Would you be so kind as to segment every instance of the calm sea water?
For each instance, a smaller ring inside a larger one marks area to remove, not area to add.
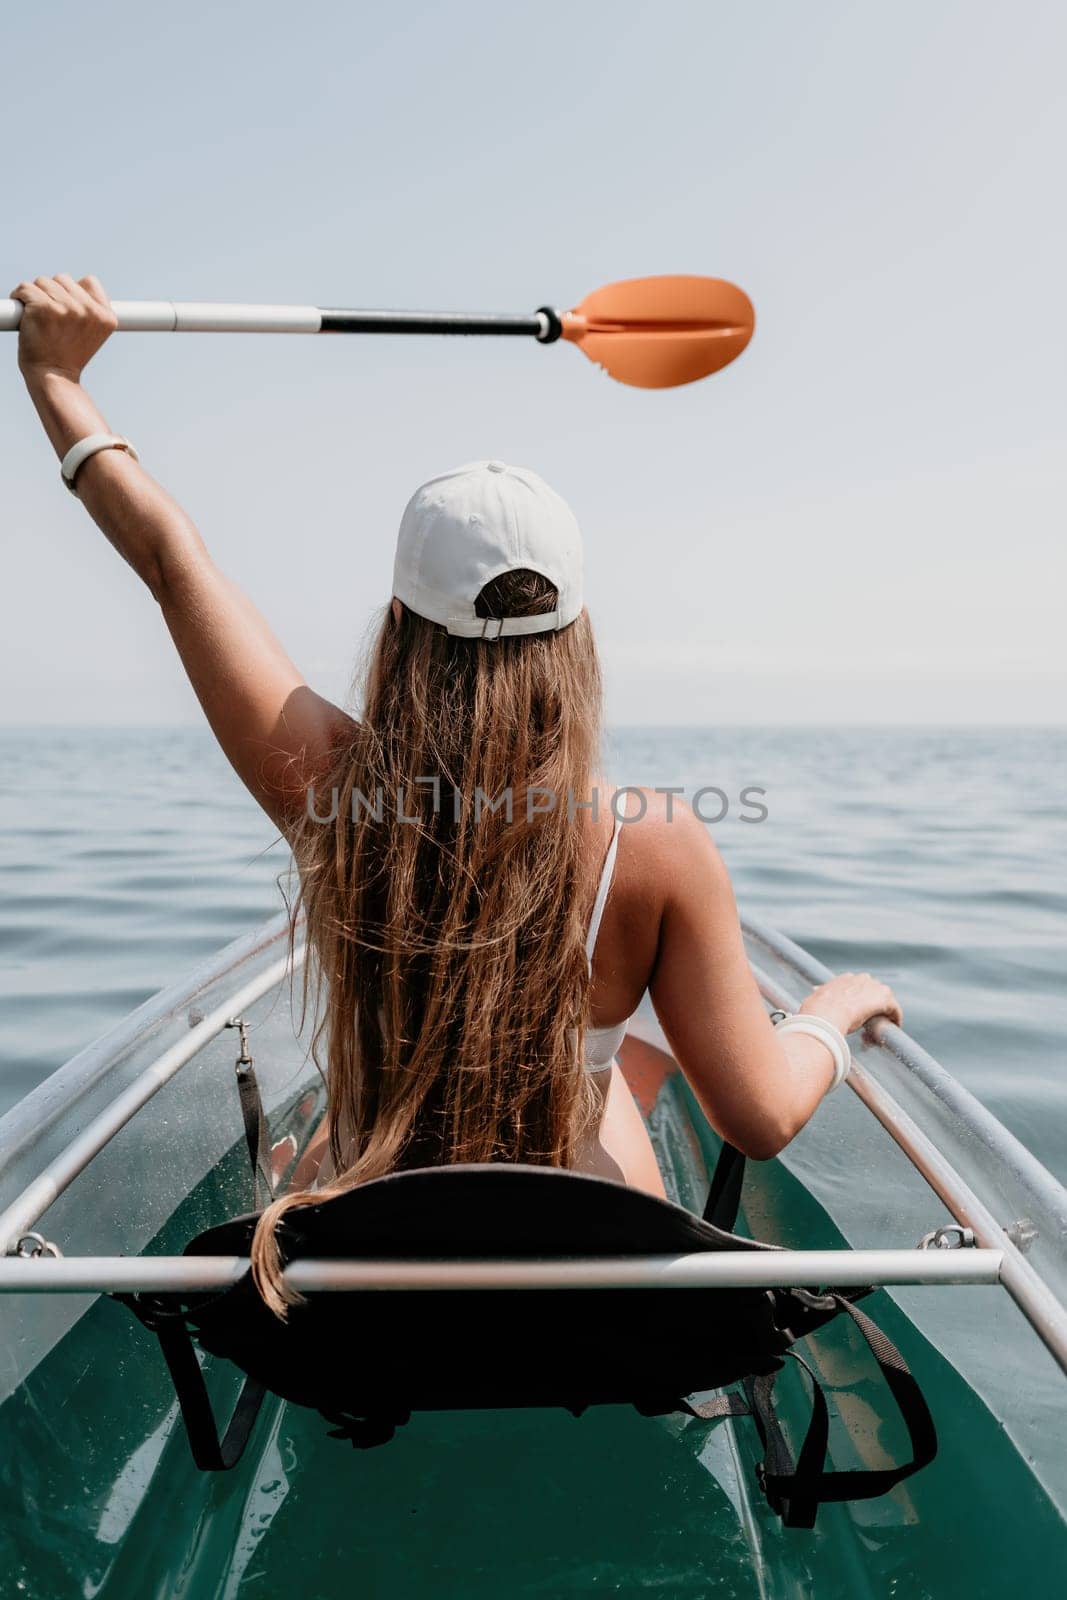
[[[721,789],[729,808],[713,829],[743,905],[779,927],[834,968],[870,969],[895,985],[911,1032],[1000,1116],[1062,1180],[1067,1180],[1067,826],[1063,806],[1067,730],[675,730],[617,732],[609,742],[609,771],[618,782]],[[287,853],[204,729],[43,730],[0,731],[0,1111],[192,963],[279,910]],[[767,817],[755,824],[739,798],[746,787],[762,788]],[[699,804],[709,819],[724,809],[721,797],[707,793]]]

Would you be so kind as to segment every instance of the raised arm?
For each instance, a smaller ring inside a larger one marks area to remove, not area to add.
[[[108,539],[141,578],[159,604],[190,681],[223,751],[254,796],[283,831],[304,805],[306,790],[334,746],[352,731],[351,722],[340,709],[310,689],[250,600],[217,568],[190,518],[128,453],[109,448],[89,457],[76,474],[77,495]],[[87,435],[112,431],[80,382],[84,367],[114,329],[117,320],[97,279],[61,276],[20,283],[12,294],[26,306],[19,329],[18,360],[30,395],[58,458]]]
[[[713,1127],[747,1155],[761,1159],[776,1155],[808,1121],[833,1081],[833,1061],[829,1048],[817,1038],[797,1033],[778,1035],[770,1021],[747,960],[729,876],[704,824],[685,806],[676,808],[671,824],[659,827],[659,869],[667,888],[655,971],[649,988],[666,1037]],[[845,1035],[861,1027],[873,1016],[883,1014],[900,1023],[901,1011],[890,989],[867,974],[844,974],[809,993],[799,1011],[828,1019]]]

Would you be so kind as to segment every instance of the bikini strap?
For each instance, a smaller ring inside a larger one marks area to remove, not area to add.
[[[603,865],[587,934],[586,945],[587,961],[591,968],[593,955],[606,903],[613,880],[621,822],[621,816],[615,811],[612,836]]]

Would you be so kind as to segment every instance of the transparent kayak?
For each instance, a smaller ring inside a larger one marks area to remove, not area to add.
[[[358,1451],[331,1437],[320,1415],[268,1397],[240,1463],[226,1474],[196,1470],[157,1340],[108,1294],[181,1271],[181,1250],[198,1231],[250,1209],[249,1166],[234,1079],[238,1017],[244,1019],[269,1120],[275,1170],[289,1170],[321,1118],[325,1095],[293,1017],[283,921],[236,942],[57,1071],[0,1121],[0,1310],[0,1593],[33,1597],[257,1597],[581,1595],[866,1596],[999,1596],[1067,1569],[1067,1453],[1062,1425],[1067,1344],[1067,1194],[1010,1134],[906,1035],[887,1025],[856,1049],[853,1075],[780,1159],[748,1166],[739,1231],[798,1252],[831,1251],[856,1282],[884,1284],[863,1303],[908,1360],[936,1419],[941,1448],[934,1463],[878,1500],[822,1506],[814,1530],[783,1528],[757,1487],[758,1442],[749,1418],[643,1417],[629,1407],[594,1407],[578,1419],[563,1411],[420,1413],[384,1447]],[[719,1148],[650,1014],[636,1017],[619,1059],[648,1123],[670,1198],[700,1213]],[[852,1329],[834,1322],[804,1346],[831,1403],[830,1466],[875,1467],[902,1456],[900,1426]],[[784,937],[746,923],[748,954],[768,1004],[790,1008],[825,970]],[[788,1370],[780,1385],[786,1435],[800,1437],[811,1405],[799,1375]],[[241,1374],[208,1356],[203,1367],[219,1415],[233,1404]]]

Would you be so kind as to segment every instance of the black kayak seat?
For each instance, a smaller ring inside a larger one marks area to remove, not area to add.
[[[281,1322],[267,1309],[249,1280],[190,1313],[199,1343],[214,1354],[227,1356],[285,1398],[324,1410],[331,1404],[356,1414],[480,1407],[563,1405],[573,1410],[601,1402],[647,1403],[729,1384],[753,1371],[774,1371],[790,1341],[775,1329],[773,1305],[764,1291],[687,1289],[417,1290],[311,1294]],[[492,1259],[541,1260],[669,1256],[705,1251],[766,1249],[704,1222],[677,1205],[608,1180],[543,1167],[473,1165],[412,1170],[371,1181],[334,1200],[288,1213],[279,1236],[286,1263],[302,1258],[435,1261]],[[201,1233],[187,1248],[187,1254],[247,1255],[257,1218],[251,1214]]]
[[[698,1417],[752,1414],[766,1450],[760,1481],[772,1505],[789,1525],[812,1526],[819,1501],[877,1495],[933,1458],[937,1439],[925,1403],[901,1356],[853,1302],[868,1290],[816,1294],[786,1289],[693,1287],[336,1290],[312,1292],[281,1321],[265,1306],[248,1274],[234,1286],[214,1293],[119,1296],[162,1341],[197,1464],[210,1471],[231,1466],[240,1456],[265,1391],[323,1413],[338,1435],[360,1446],[384,1443],[414,1410],[563,1406],[577,1415],[593,1404],[626,1403],[649,1415],[681,1411]],[[498,1163],[408,1170],[367,1182],[341,1196],[287,1212],[277,1232],[283,1260],[419,1261],[604,1259],[730,1251],[775,1251],[776,1247],[742,1237],[671,1202],[609,1180],[551,1168]],[[912,1438],[913,1460],[876,1472],[825,1472],[828,1411],[815,1377],[812,1422],[795,1464],[773,1412],[773,1383],[795,1343],[845,1311],[858,1324],[897,1400]],[[220,1442],[193,1345],[236,1364],[248,1380]],[[199,1233],[185,1248],[188,1255],[247,1256],[259,1213],[249,1213]],[[709,1211],[733,1221],[744,1162],[730,1151],[709,1199]],[[686,1397],[741,1385],[741,1390],[700,1401]]]

